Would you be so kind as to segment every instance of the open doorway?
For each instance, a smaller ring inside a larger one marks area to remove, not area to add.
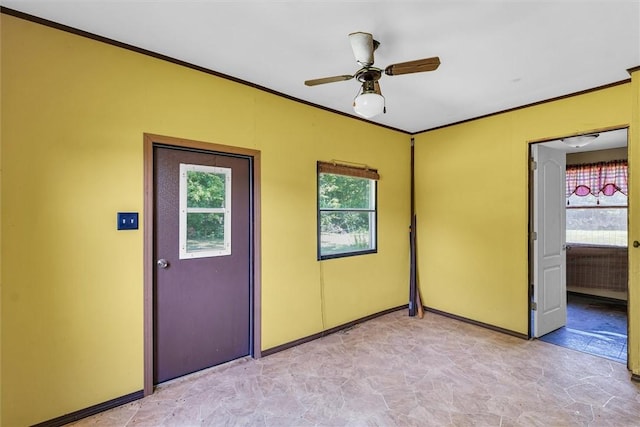
[[[623,363],[627,361],[627,284],[628,280],[627,233],[628,216],[627,209],[627,128],[598,133],[585,145],[581,146],[575,141],[554,140],[532,145],[532,154],[535,158],[539,151],[565,169],[563,174],[547,174],[544,169],[532,172],[532,254],[531,271],[532,285],[531,336],[547,342],[608,358]],[[562,241],[555,242],[560,249],[553,269],[544,269],[547,247],[553,248],[554,244],[543,240],[554,240],[553,233],[561,234]],[[536,195],[545,185],[552,196],[541,201]],[[562,186],[560,198],[554,189],[558,183]],[[559,199],[563,199],[564,207],[558,207]]]

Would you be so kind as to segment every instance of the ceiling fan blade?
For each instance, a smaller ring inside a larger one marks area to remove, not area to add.
[[[352,79],[354,77],[351,75],[342,75],[338,76],[335,76],[315,79],[307,80],[303,83],[308,86],[312,86],[329,83],[341,81],[344,81]]]
[[[363,32],[355,32],[348,35],[356,61],[363,67],[370,66],[374,63],[374,57],[373,53],[375,48],[372,34]]]
[[[439,57],[431,57],[433,58],[428,58],[417,60],[394,64],[388,66],[385,70],[385,74],[392,76],[393,75],[397,75],[413,73],[432,71],[437,69],[440,64]]]

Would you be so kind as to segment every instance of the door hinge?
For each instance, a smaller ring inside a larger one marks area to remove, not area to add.
[[[531,232],[530,237],[531,240],[533,241],[537,240],[537,232]]]
[[[534,311],[538,310],[537,309],[537,302],[532,301],[530,304],[530,309]]]
[[[535,171],[537,168],[537,162],[535,160],[531,159],[530,162],[530,167],[532,171]]]

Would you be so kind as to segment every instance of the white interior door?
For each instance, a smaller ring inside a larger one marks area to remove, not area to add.
[[[534,308],[533,313],[533,336],[539,337],[565,325],[567,317],[566,300],[566,252],[565,184],[565,173],[566,162],[565,153],[539,144],[533,144],[532,149],[533,159],[536,165],[533,175],[533,230],[535,234],[533,245],[533,279],[534,283],[533,296]]]

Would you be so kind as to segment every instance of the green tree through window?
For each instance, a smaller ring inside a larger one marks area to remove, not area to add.
[[[188,207],[215,208],[224,207],[225,197],[225,176],[220,174],[196,171],[189,171],[187,177],[187,185]]]
[[[225,176],[220,174],[196,171],[189,171],[187,175],[187,208],[223,208],[225,204]],[[187,243],[188,249],[204,248],[223,245],[224,241],[224,213],[213,213],[196,212],[187,214]]]

